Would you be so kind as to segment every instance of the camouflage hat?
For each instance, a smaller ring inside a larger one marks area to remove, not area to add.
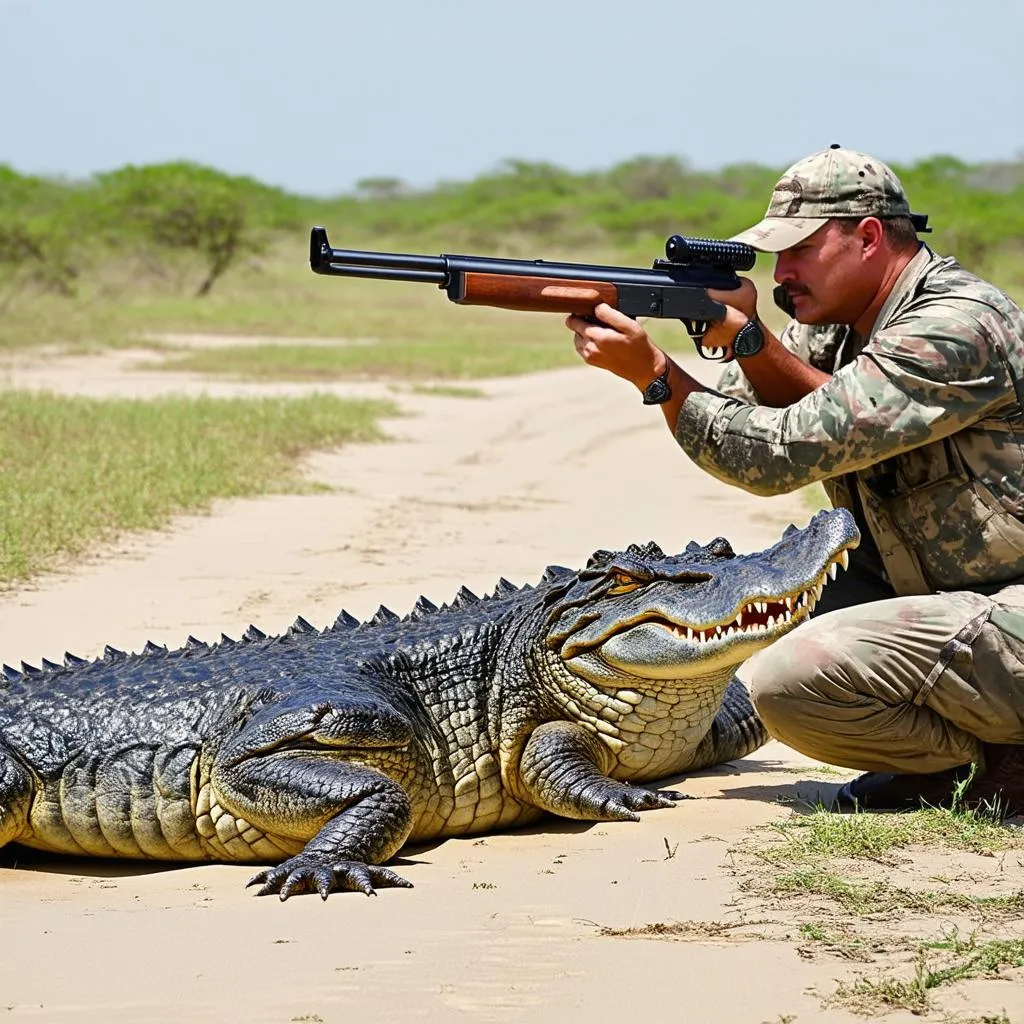
[[[926,218],[911,213],[908,201],[899,179],[887,165],[865,154],[835,146],[813,154],[792,165],[776,184],[764,219],[751,228],[735,236],[732,240],[746,243],[761,251],[780,252],[807,238],[831,218],[911,217],[918,228],[923,228]]]

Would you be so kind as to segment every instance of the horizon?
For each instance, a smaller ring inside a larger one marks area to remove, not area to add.
[[[578,177],[603,174],[635,160],[672,158],[680,160],[685,169],[699,175],[722,174],[733,168],[746,167],[774,172],[774,166],[751,160],[742,160],[711,167],[698,167],[679,154],[638,153],[601,167],[575,169],[561,166],[550,161],[523,161],[516,157],[507,157],[473,175],[462,178],[450,178],[419,185],[388,175],[370,175],[353,183],[349,190],[321,195],[292,191],[283,186],[266,181],[245,172],[233,172],[220,167],[184,158],[172,159],[151,164],[131,163],[102,168],[80,177],[61,174],[50,175],[26,170],[0,160],[0,169],[5,168],[22,177],[39,179],[55,184],[71,187],[86,184],[98,176],[128,167],[171,166],[177,164],[187,164],[229,176],[252,180],[261,186],[276,189],[293,198],[321,201],[355,197],[371,182],[392,180],[403,188],[403,195],[424,195],[446,186],[458,186],[501,173],[503,165],[518,163],[550,166],[556,170]],[[1024,167],[1024,150],[1009,158],[968,161],[949,153],[930,153],[908,162],[893,162],[896,169],[904,172],[936,159],[953,158],[972,170],[985,170],[1002,167]]]

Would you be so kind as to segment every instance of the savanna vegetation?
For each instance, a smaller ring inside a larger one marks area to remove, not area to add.
[[[671,232],[723,238],[759,219],[779,169],[749,164],[699,172],[677,157],[641,156],[604,170],[576,173],[548,164],[510,160],[473,180],[415,189],[395,178],[361,180],[351,193],[324,199],[295,195],[259,182],[187,163],[120,168],[80,182],[31,177],[0,166],[0,347],[58,343],[116,344],[149,333],[204,330],[232,333],[359,338],[411,347],[408,373],[453,377],[512,372],[566,360],[565,346],[538,346],[554,332],[550,318],[450,309],[432,287],[318,279],[307,267],[307,232],[313,223],[327,225],[334,245],[433,253],[446,251],[650,265]],[[1024,162],[973,165],[941,155],[898,169],[917,210],[931,214],[930,243],[1011,290],[1024,292]],[[473,341],[487,352],[499,341],[528,346],[521,359],[463,359],[450,354]],[[359,372],[359,359],[347,354],[341,375]],[[366,350],[367,363],[396,360]],[[759,273],[771,273],[767,257]]]

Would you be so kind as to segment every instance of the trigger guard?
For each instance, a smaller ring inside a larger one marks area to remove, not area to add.
[[[680,322],[683,324],[688,334],[699,346],[700,342],[708,328],[710,321],[706,319],[699,319],[681,318]]]
[[[696,346],[699,356],[706,361],[717,362],[724,362],[728,361],[725,355],[711,356],[706,353],[700,341],[696,341]]]
[[[710,324],[710,320],[700,319],[681,318],[680,322],[682,323],[690,337],[694,342],[698,354],[704,361],[719,362],[725,362],[725,356],[711,356],[706,353],[702,345],[703,338]]]

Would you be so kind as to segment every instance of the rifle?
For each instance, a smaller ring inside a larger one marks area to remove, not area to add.
[[[594,308],[602,301],[631,317],[678,318],[684,325],[702,358],[719,361],[705,352],[701,342],[710,322],[725,318],[725,306],[706,295],[709,288],[731,290],[742,284],[735,271],[752,269],[757,252],[747,244],[672,235],[665,244],[666,259],[655,259],[650,269],[456,255],[429,256],[331,248],[325,227],[312,227],[310,242],[310,267],[317,274],[431,283],[438,285],[452,302],[515,310],[570,313],[595,321]]]

